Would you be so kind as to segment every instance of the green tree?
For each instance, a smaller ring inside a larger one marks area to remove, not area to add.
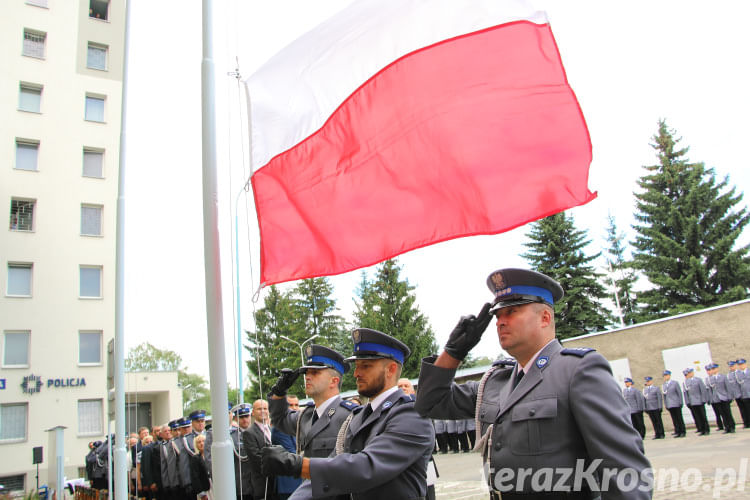
[[[358,301],[356,299],[355,326],[374,329],[389,334],[405,343],[411,350],[411,356],[407,359],[402,373],[402,377],[413,378],[418,376],[422,357],[438,351],[433,331],[427,319],[415,304],[416,298],[413,293],[414,287],[405,279],[400,278],[401,269],[393,258],[382,263],[377,267],[374,280],[370,282],[364,272],[358,290]]]
[[[620,312],[622,316],[622,320],[625,325],[635,324],[638,314],[633,286],[637,279],[637,275],[625,254],[626,246],[624,235],[618,231],[614,217],[609,214],[606,239],[608,246],[605,252],[610,275],[610,280],[613,284],[617,298],[616,305],[619,301]]]
[[[679,138],[675,139],[675,131],[669,128],[664,120],[660,120],[652,145],[658,157],[658,164],[643,167],[648,172],[637,181],[641,191],[636,194],[636,211],[634,266],[648,278],[653,287],[637,295],[638,303],[642,305],[646,320],[726,303],[747,298],[750,282],[750,260],[747,246],[737,247],[737,241],[749,220],[745,207],[739,207],[743,195],[728,185],[728,178],[717,181],[715,171],[701,163],[690,163],[686,157],[689,148],[678,148]]]
[[[210,391],[205,378],[197,374],[189,373],[183,363],[181,356],[174,351],[158,348],[147,342],[130,349],[125,360],[125,371],[178,371],[178,381],[183,391],[183,412],[188,413],[193,410],[198,409],[210,410]]]
[[[556,330],[558,338],[566,338],[603,330],[612,324],[612,317],[599,301],[607,296],[605,288],[599,281],[602,277],[591,264],[600,254],[587,256],[583,250],[591,241],[586,239],[586,231],[575,229],[573,217],[561,212],[532,223],[527,234],[528,242],[523,244],[530,250],[522,255],[530,264],[533,269],[557,280],[565,291],[564,297],[554,305],[556,320]]]

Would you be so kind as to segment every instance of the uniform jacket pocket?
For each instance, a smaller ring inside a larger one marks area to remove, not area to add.
[[[508,435],[512,452],[519,455],[534,455],[552,452],[558,448],[561,441],[555,430],[557,418],[557,399],[553,397],[528,401],[515,405],[511,412],[511,422]]]

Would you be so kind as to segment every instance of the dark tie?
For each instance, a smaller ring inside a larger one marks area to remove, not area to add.
[[[314,410],[313,412],[312,421],[312,425],[314,425],[317,421],[319,417],[318,416],[317,410]]]
[[[364,421],[371,415],[373,411],[372,406],[368,403],[362,413],[362,421]]]
[[[513,388],[514,388],[519,384],[524,375],[524,372],[521,368],[516,375],[515,379],[514,377]]]

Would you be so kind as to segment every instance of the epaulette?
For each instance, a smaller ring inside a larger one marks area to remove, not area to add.
[[[502,359],[494,362],[492,364],[493,367],[513,367],[516,365],[516,361],[513,359]]]
[[[310,407],[311,406],[315,407],[315,404],[313,400],[311,400],[307,402],[302,404],[302,406]]]
[[[340,406],[344,407],[350,411],[352,411],[360,405],[357,404],[352,401],[349,400],[341,399],[340,404]]]
[[[561,350],[561,354],[568,355],[574,355],[580,357],[582,357],[591,352],[596,350],[592,348],[566,348]]]

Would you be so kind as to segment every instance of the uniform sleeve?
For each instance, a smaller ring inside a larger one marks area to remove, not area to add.
[[[645,398],[642,392],[640,391],[636,391],[639,409],[640,411],[644,411],[646,406],[646,403]]]
[[[419,459],[430,454],[434,443],[434,433],[430,420],[419,416],[410,404],[395,407],[390,410],[387,423],[381,433],[369,440],[363,450],[357,453],[345,453],[329,458],[310,458],[310,472],[313,497],[315,498],[369,490],[393,479]]]
[[[435,366],[433,358],[424,358],[422,364],[419,377],[418,389],[415,408],[420,415],[441,419],[457,419],[474,418],[475,414],[476,398],[478,383],[473,381],[460,385],[453,383],[455,369],[448,369]]]
[[[602,459],[598,469],[613,468],[618,470],[631,469],[638,472],[640,485],[632,491],[624,492],[619,490],[614,479],[609,481],[608,490],[602,492],[601,500],[651,500],[651,485],[645,480],[644,475],[650,473],[651,466],[643,451],[642,440],[631,424],[629,417],[630,411],[613,377],[608,363],[599,353],[590,353],[583,357],[570,381],[570,400],[571,410],[582,436],[589,456],[591,460]]]
[[[679,405],[681,406],[683,405],[685,401],[683,397],[683,393],[678,384],[677,389],[677,393],[679,400]]]
[[[297,420],[300,413],[299,411],[290,411],[289,412],[287,398],[275,399],[269,397],[268,400],[269,406],[269,410],[272,426],[278,428],[283,432],[290,435],[296,435],[296,430]]]
[[[663,401],[663,396],[661,390],[657,388],[656,393],[657,393],[658,407],[659,410],[662,410],[664,406]]]

